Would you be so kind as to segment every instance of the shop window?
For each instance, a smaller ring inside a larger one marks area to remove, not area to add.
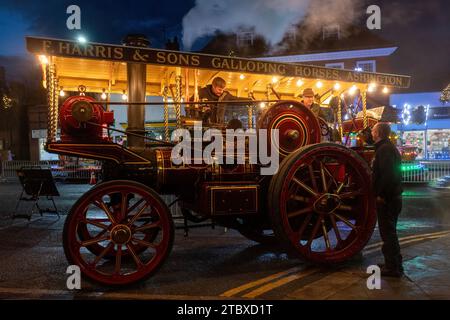
[[[417,155],[416,159],[423,159],[425,155],[425,131],[404,131],[402,135],[402,147],[415,147],[414,151]]]
[[[438,129],[436,130],[428,130],[427,135],[427,146],[428,158],[434,160],[450,160],[450,148],[449,150],[450,142],[450,130],[446,129]]]

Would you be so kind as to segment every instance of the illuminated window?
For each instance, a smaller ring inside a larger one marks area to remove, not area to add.
[[[360,68],[362,71],[367,72],[376,72],[376,61],[374,60],[369,60],[365,61],[357,61],[356,66],[356,68]]]

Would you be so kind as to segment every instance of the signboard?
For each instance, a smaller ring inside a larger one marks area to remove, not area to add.
[[[46,138],[47,136],[47,130],[45,129],[41,129],[37,130],[32,130],[31,135],[32,133],[32,138],[35,139]]]
[[[380,85],[385,85],[394,87],[407,88],[410,84],[410,76],[405,76],[380,73],[362,72],[293,63],[282,63],[241,58],[194,53],[146,48],[94,43],[81,43],[74,41],[27,37],[27,48],[30,53],[54,56],[107,60],[134,63],[141,63],[170,66],[174,66],[236,72],[286,76],[349,82],[366,83],[375,82]]]

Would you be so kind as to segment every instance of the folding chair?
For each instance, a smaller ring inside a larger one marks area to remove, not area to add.
[[[15,208],[12,218],[26,218],[30,220],[35,208],[37,209],[41,216],[46,212],[49,213],[55,213],[59,218],[60,216],[53,197],[60,196],[59,192],[57,189],[50,169],[43,169],[40,167],[23,167],[16,171],[22,186],[22,191]],[[17,214],[21,201],[32,201],[33,203],[29,214]],[[40,197],[45,197],[52,202],[53,208],[42,209],[39,205]],[[25,193],[28,196],[24,196]]]

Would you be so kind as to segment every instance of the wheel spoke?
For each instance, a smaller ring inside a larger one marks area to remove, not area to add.
[[[113,216],[113,215],[105,203],[101,200],[98,200],[94,201],[94,204],[105,212],[109,219],[113,224],[116,224],[116,222]]]
[[[326,193],[328,192],[328,185],[326,181],[325,174],[324,166],[322,162],[320,162],[320,169],[322,184],[323,188],[323,192]]]
[[[310,198],[305,197],[297,195],[292,195],[290,199],[293,200],[305,203],[308,203],[310,200]]]
[[[134,238],[131,240],[137,243],[146,247],[148,247],[152,248],[156,250],[159,246],[160,245],[156,245],[152,243],[139,239]]]
[[[300,240],[309,223],[311,219],[313,214],[312,213],[308,215],[307,215],[300,228],[298,232],[298,234],[299,240]]]
[[[101,260],[105,255],[114,245],[111,241],[105,248],[95,259],[92,263],[91,265],[95,267]]]
[[[89,240],[83,241],[80,244],[81,247],[86,247],[93,244],[107,240],[109,240],[109,236],[98,236]]]
[[[288,218],[292,218],[305,213],[309,212],[313,212],[313,208],[311,207],[307,207],[305,208],[291,212],[287,214]]]
[[[332,224],[332,226],[334,230],[338,243],[342,242],[342,238],[341,237],[340,232],[337,226],[335,217],[332,215],[330,215],[330,219]]]
[[[126,245],[128,249],[128,250],[133,258],[134,262],[135,261],[137,268],[137,269],[141,269],[144,266],[142,262],[138,256],[136,254],[134,250],[132,245],[129,244],[131,243],[127,243]]]
[[[86,219],[88,218],[81,220],[86,224],[90,224],[98,227],[102,229],[108,229],[109,227],[109,226],[99,222],[100,221],[105,219]],[[107,221],[109,221],[108,219]]]
[[[107,232],[108,232],[108,229],[104,229],[95,236],[98,237],[99,237],[103,235]]]
[[[293,177],[293,181],[305,190],[311,194],[316,197],[318,197],[318,194],[308,186],[299,180],[295,177]]]
[[[130,207],[128,208],[127,215],[130,213],[140,205],[140,204],[146,199],[142,198]]]
[[[330,241],[329,239],[327,230],[325,224],[324,219],[321,220],[323,234],[325,243],[328,251],[329,250],[331,249]]]
[[[337,191],[336,189],[336,194],[339,194],[344,186],[346,182],[347,179],[348,181],[348,173],[346,173],[344,178],[340,185],[339,184]]]
[[[149,205],[147,202],[146,202],[142,208],[134,215],[128,224],[128,226],[132,226],[135,222],[142,214]]]
[[[116,256],[115,269],[115,274],[120,274],[121,266],[122,249],[122,245],[120,243],[117,248]]]
[[[317,184],[316,179],[314,173],[313,166],[312,168],[312,163],[308,165],[308,169],[309,173],[313,188],[315,192],[318,192]]]
[[[332,174],[325,165],[324,168],[323,166],[324,170],[328,175],[331,179],[328,182],[327,186],[327,190],[330,190],[330,188],[334,181],[335,186],[337,186],[337,183],[334,176]]]
[[[140,232],[148,229],[159,228],[161,224],[160,221],[158,221],[153,223],[144,225],[136,228],[133,230],[136,232]]]
[[[353,208],[352,207],[348,205],[340,204],[337,208],[338,210],[347,211],[352,211]]]
[[[338,219],[342,221],[348,226],[354,230],[356,230],[356,226],[349,221],[349,220],[334,212],[332,214],[336,216]]]
[[[125,218],[128,212],[127,207],[128,209],[128,197],[127,199],[128,194],[126,193],[121,193],[121,200],[120,221]]]
[[[314,239],[317,233],[321,223],[321,220],[319,219],[317,219],[317,221],[314,227],[309,239],[307,243],[308,246],[311,246],[312,242]]]

